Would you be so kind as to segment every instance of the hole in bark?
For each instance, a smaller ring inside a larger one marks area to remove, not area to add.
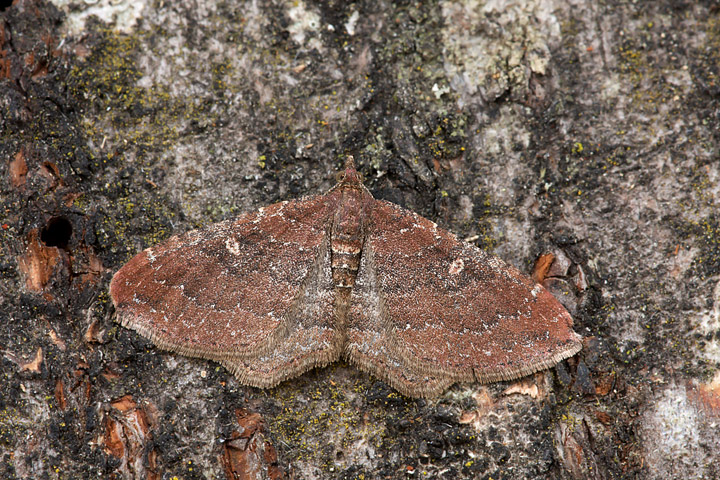
[[[0,0],[0,12],[2,12],[9,8],[12,4],[12,0]]]
[[[40,238],[43,243],[48,246],[61,248],[62,249],[67,249],[72,233],[72,226],[69,220],[63,217],[53,217],[48,222],[41,230]]]

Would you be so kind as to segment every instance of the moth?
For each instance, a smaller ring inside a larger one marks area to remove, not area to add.
[[[110,293],[120,323],[144,336],[163,349],[219,362],[232,372],[241,384],[265,388],[341,359],[381,379],[408,397],[435,397],[456,382],[490,382],[515,379],[553,366],[581,350],[581,337],[572,330],[573,318],[549,292],[505,262],[463,241],[426,218],[394,204],[374,198],[362,182],[352,157],[348,157],[336,185],[325,194],[277,203],[237,217],[173,237],[136,255],[111,278]]]

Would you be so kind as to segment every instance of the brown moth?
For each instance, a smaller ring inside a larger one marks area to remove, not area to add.
[[[547,290],[499,259],[460,240],[431,221],[391,203],[375,199],[362,183],[350,156],[338,184],[325,194],[277,203],[239,217],[176,236],[135,256],[113,276],[109,290],[120,322],[167,350],[217,361],[230,370],[242,384],[266,388],[342,358],[390,384],[402,394],[413,397],[434,397],[456,382],[488,382],[515,379],[555,365],[581,350],[581,337],[572,330],[572,317]]]

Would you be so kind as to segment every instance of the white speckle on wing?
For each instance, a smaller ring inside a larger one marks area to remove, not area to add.
[[[456,258],[452,263],[449,269],[449,273],[452,275],[456,275],[460,273],[461,273],[464,268],[464,262],[462,258]]]
[[[239,243],[234,238],[230,237],[228,237],[225,242],[225,245],[228,251],[237,256],[241,254]]]

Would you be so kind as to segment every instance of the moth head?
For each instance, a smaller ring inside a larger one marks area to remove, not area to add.
[[[345,162],[345,166],[344,170],[340,171],[336,175],[336,179],[338,183],[354,185],[361,185],[363,181],[362,174],[356,170],[353,156],[348,156]]]

